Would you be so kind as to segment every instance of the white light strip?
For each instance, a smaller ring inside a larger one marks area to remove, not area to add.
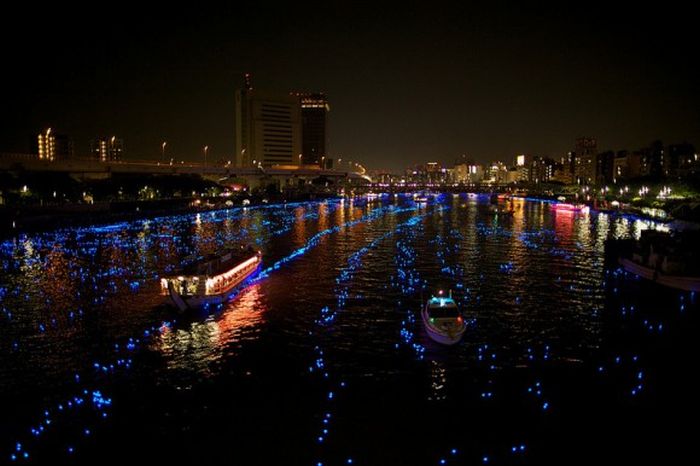
[[[260,257],[256,256],[252,257],[228,271],[224,273],[207,279],[206,286],[207,294],[211,294],[215,284],[217,281],[221,282],[221,286],[225,286],[234,275],[239,272],[258,262]]]

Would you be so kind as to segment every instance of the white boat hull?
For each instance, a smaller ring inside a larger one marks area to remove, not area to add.
[[[430,338],[438,343],[445,345],[453,345],[460,342],[466,330],[467,326],[463,320],[461,325],[457,326],[451,324],[446,328],[440,328],[440,323],[439,318],[437,325],[431,324],[425,309],[421,313],[426,332]]]
[[[664,274],[649,267],[646,267],[626,258],[620,258],[619,263],[625,270],[643,278],[653,281],[665,286],[686,291],[700,291],[700,277],[688,277],[668,275]]]
[[[453,335],[437,332],[433,330],[428,326],[426,324],[426,330],[430,338],[438,343],[446,345],[452,345],[456,344],[460,342],[466,329],[464,329]]]

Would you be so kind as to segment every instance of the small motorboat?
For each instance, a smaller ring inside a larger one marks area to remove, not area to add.
[[[251,248],[236,247],[225,249],[218,253],[203,258],[189,265],[174,276],[165,277],[161,278],[161,294],[168,297],[170,301],[180,312],[212,305],[220,304],[230,299],[235,293],[259,267],[262,261],[262,253]]]
[[[456,303],[450,295],[446,297],[441,289],[436,296],[432,296],[427,302],[421,313],[425,328],[430,338],[439,343],[447,345],[453,345],[459,342],[466,331],[467,325]]]

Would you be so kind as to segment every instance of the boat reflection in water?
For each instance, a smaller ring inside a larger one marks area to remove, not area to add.
[[[174,277],[165,277],[161,279],[161,294],[169,297],[172,304],[181,312],[206,306],[221,304],[229,299],[234,293],[260,266],[262,259],[262,252],[250,248],[232,248],[225,250],[221,253],[203,258],[187,267]]]
[[[236,300],[225,307],[223,311],[212,315],[205,320],[192,319],[187,322],[172,326],[168,331],[162,333],[154,349],[165,356],[166,365],[169,370],[176,370],[183,375],[187,373],[211,376],[217,372],[216,363],[236,355],[244,343],[259,339],[265,319],[265,308],[261,303],[260,283],[247,288],[239,294]]]

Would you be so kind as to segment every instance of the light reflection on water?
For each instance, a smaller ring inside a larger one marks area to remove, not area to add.
[[[237,348],[244,342],[257,339],[265,322],[265,313],[266,309],[261,301],[260,284],[255,284],[242,292],[235,301],[228,303],[223,310],[202,320],[188,320],[176,326],[164,334],[154,343],[153,348],[164,356],[165,365],[168,370],[187,371],[206,376],[214,375],[217,362],[224,357],[235,357]]]
[[[296,377],[291,384],[309,383],[306,373],[308,355],[319,343],[329,350],[329,366],[340,376],[383,381],[409,374],[418,399],[439,404],[453,399],[460,390],[471,390],[465,375],[479,367],[477,348],[487,344],[499,350],[498,367],[524,367],[526,346],[538,353],[559,361],[584,361],[602,343],[600,311],[604,308],[603,248],[605,238],[638,237],[642,229],[667,227],[643,220],[551,209],[546,203],[515,200],[513,217],[491,215],[484,197],[449,196],[439,204],[418,205],[415,210],[395,215],[388,212],[376,221],[361,223],[324,238],[302,257],[246,290],[222,309],[177,320],[144,345],[139,372],[152,373],[160,385],[198,391],[202,380],[237,380],[243,360],[281,387],[291,382],[277,377],[276,359],[285,360]],[[253,242],[263,249],[266,266],[300,248],[317,232],[348,223],[388,204],[411,205],[409,200],[398,198],[383,203],[348,200],[226,211],[139,221],[114,227],[87,228],[28,236],[2,244],[2,307],[12,310],[12,318],[0,316],[2,333],[0,363],[0,394],[6,395],[0,407],[31,411],[39,406],[34,398],[21,395],[28,388],[43,400],[59,397],[66,379],[90,369],[93,359],[111,354],[113,343],[175,318],[172,312],[159,306],[157,277],[191,258],[212,252],[228,242]],[[333,304],[336,279],[349,255],[416,214],[427,214],[411,240],[415,251],[415,266],[430,288],[448,286],[463,303],[466,316],[477,320],[462,344],[448,350],[432,343],[422,331],[419,318],[411,329],[426,348],[426,366],[418,365],[412,352],[397,351],[403,310],[396,305],[400,301],[415,311],[421,306],[421,295],[404,296],[389,284],[395,271],[396,237],[380,243],[367,255],[349,287],[348,303],[329,332],[311,338],[309,332],[320,307]],[[448,248],[447,265],[459,266],[462,276],[449,275],[436,260],[440,248]],[[492,374],[473,385],[489,392],[496,377]],[[14,436],[20,427],[3,420],[2,429]],[[279,396],[273,387],[255,387],[272,397]],[[363,414],[362,404],[348,410]]]

